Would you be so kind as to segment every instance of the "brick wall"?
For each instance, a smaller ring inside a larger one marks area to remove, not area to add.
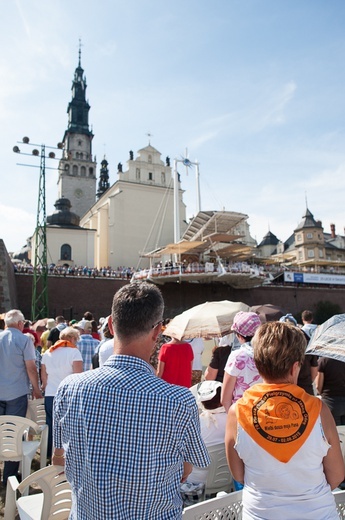
[[[289,312],[296,314],[307,308],[313,311],[319,301],[327,300],[339,305],[345,313],[345,289],[341,289],[289,287],[276,287],[268,286],[251,289],[234,289],[224,284],[216,283],[206,285],[185,283],[160,285],[165,301],[165,317],[172,317],[195,305],[208,301],[214,301],[226,299],[234,301],[242,301],[250,306],[269,303],[277,305]],[[48,293],[50,314],[51,318],[62,313],[67,319],[80,319],[86,310],[92,311],[96,318],[109,315],[114,294],[121,287],[128,282],[106,278],[61,277],[48,276]],[[29,317],[31,309],[32,275],[17,274],[15,275],[19,308],[23,311],[24,315]]]

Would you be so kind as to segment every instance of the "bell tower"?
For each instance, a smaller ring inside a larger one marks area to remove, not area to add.
[[[92,144],[93,134],[89,127],[89,114],[90,106],[86,98],[86,79],[83,68],[81,66],[81,44],[79,44],[79,56],[78,65],[75,70],[74,77],[72,84],[72,99],[68,105],[67,111],[68,115],[68,127],[64,134],[63,143],[63,156],[59,163],[58,192],[58,198],[65,198],[70,200],[73,212],[82,217],[91,207],[95,203],[96,197],[96,163],[92,156]]]

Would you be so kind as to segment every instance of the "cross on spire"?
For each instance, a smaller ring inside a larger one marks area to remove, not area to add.
[[[81,42],[81,38],[79,38],[79,52],[78,50],[79,58],[79,67],[81,67],[81,48],[83,45]]]
[[[151,143],[150,142],[150,138],[153,137],[153,133],[152,135],[150,132],[146,133],[146,134],[149,138],[149,146]]]

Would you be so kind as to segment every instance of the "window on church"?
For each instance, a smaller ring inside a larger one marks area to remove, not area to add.
[[[61,252],[60,250],[61,258],[59,259],[63,260],[65,260],[67,261],[72,259],[72,253],[71,246],[68,244],[63,244],[61,247]]]
[[[84,177],[86,176],[86,170],[85,166],[81,166],[81,176]]]
[[[153,180],[153,176],[152,172],[149,172],[148,176],[148,180],[151,181]]]
[[[140,181],[140,169],[138,168],[136,168],[136,180],[139,181]]]
[[[78,142],[78,146],[82,146],[82,142],[80,139]]]
[[[152,164],[152,156],[150,155],[148,155],[148,163],[151,164]]]
[[[73,173],[74,175],[78,175],[78,167],[77,165],[73,165]]]
[[[309,249],[308,252],[308,258],[314,258],[314,251],[313,249]]]
[[[161,183],[164,184],[165,184],[166,180],[165,182],[165,174],[163,171],[161,174]]]
[[[80,159],[83,160],[83,153],[80,153]]]
[[[65,166],[65,171],[68,173],[70,169],[69,165],[67,163]]]
[[[89,175],[90,177],[93,176],[93,167],[90,167],[89,170]]]

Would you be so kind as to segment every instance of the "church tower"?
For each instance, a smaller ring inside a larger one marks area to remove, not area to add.
[[[93,159],[92,154],[92,144],[93,134],[89,127],[89,114],[90,106],[86,98],[86,79],[84,75],[84,71],[81,65],[81,49],[79,46],[79,60],[77,68],[75,70],[72,86],[72,99],[69,104],[67,109],[68,117],[68,127],[64,134],[63,143],[63,156],[59,164],[58,193],[58,198],[65,198],[70,200],[72,209],[74,213],[81,217],[88,211],[95,202],[96,198],[96,163]]]

